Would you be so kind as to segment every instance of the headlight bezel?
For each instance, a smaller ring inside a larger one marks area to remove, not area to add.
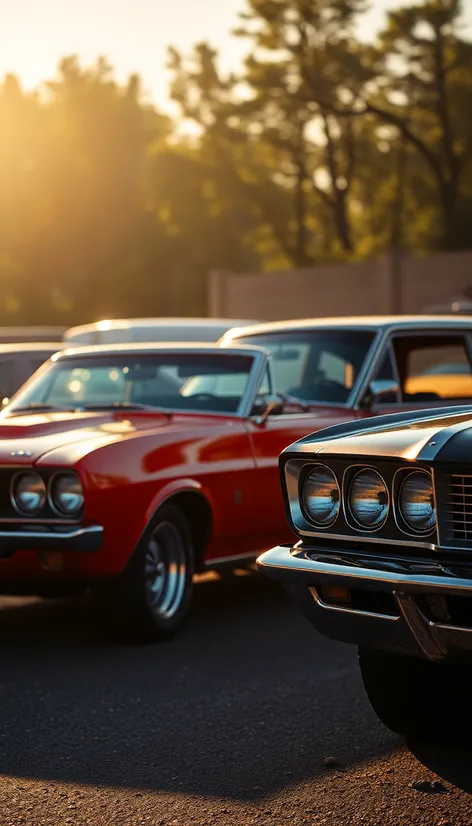
[[[13,476],[10,483],[9,494],[10,501],[14,509],[21,518],[33,518],[40,515],[44,510],[48,502],[48,486],[44,479],[37,471],[32,468],[25,468],[17,471]],[[24,477],[35,477],[40,481],[43,489],[43,496],[40,504],[33,509],[29,510],[22,507],[17,496],[16,489],[20,480]]]
[[[304,517],[312,527],[320,531],[326,530],[332,527],[338,519],[342,510],[342,487],[337,475],[333,469],[321,462],[316,462],[312,464],[307,464],[300,474],[299,483],[299,506]],[[336,512],[332,518],[327,522],[322,523],[317,522],[307,507],[303,493],[306,485],[310,477],[318,468],[328,471],[332,477],[337,491],[338,497]]]
[[[355,542],[366,543],[365,550],[373,543],[399,548],[407,546],[413,548],[422,547],[430,552],[435,550],[440,541],[441,521],[441,503],[438,499],[435,468],[429,463],[410,462],[402,457],[385,458],[367,455],[363,457],[341,453],[318,453],[309,443],[301,445],[300,449],[289,448],[281,454],[279,465],[282,479],[282,491],[290,527],[303,543],[316,545],[317,537],[339,550],[343,547],[354,546]],[[415,470],[424,470],[431,475],[433,482],[437,520],[435,528],[428,534],[413,534],[402,522],[398,514],[396,496],[399,485],[405,475]],[[390,499],[390,506],[386,521],[374,530],[364,529],[351,518],[346,503],[346,491],[354,475],[360,471],[368,469],[378,472],[387,486]],[[305,478],[318,464],[322,464],[335,474],[341,489],[341,510],[335,522],[329,527],[315,525],[304,508],[301,496],[301,486]]]
[[[48,487],[48,502],[50,507],[54,514],[64,519],[77,520],[81,515],[83,510],[85,499],[83,483],[78,474],[71,470],[62,470],[53,474],[49,480]],[[65,510],[57,503],[54,491],[55,486],[63,479],[68,477],[72,478],[74,483],[80,486],[82,500],[80,506],[72,511]]]
[[[379,469],[368,464],[360,464],[347,467],[344,475],[343,494],[343,505],[345,516],[347,526],[353,530],[364,533],[374,534],[382,530],[388,521],[392,511],[392,497],[390,488],[384,476]],[[372,526],[364,525],[360,522],[353,512],[351,504],[351,493],[355,480],[363,473],[371,472],[378,477],[382,483],[386,496],[386,512],[381,522]]]
[[[416,466],[409,469],[405,468],[399,470],[395,473],[393,481],[394,493],[394,510],[395,520],[398,528],[403,534],[419,539],[426,538],[437,532],[438,526],[438,516],[434,482],[434,476],[430,469]],[[422,531],[416,530],[408,523],[403,514],[403,510],[401,504],[401,496],[404,485],[411,476],[416,474],[420,474],[428,478],[431,486],[435,518],[434,524],[431,528]]]

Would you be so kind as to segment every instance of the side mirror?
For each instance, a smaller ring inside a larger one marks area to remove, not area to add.
[[[265,425],[269,416],[274,415],[279,415],[283,412],[284,406],[283,402],[279,396],[271,396],[267,398],[265,410],[256,418],[256,423],[260,426]]]
[[[368,392],[365,399],[365,404],[368,408],[372,408],[376,404],[388,396],[393,395],[397,396],[400,388],[396,381],[387,379],[378,379],[370,382]]]

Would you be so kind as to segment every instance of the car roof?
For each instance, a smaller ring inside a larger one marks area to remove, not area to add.
[[[102,320],[97,322],[93,322],[68,328],[64,335],[67,336],[81,332],[94,331],[105,331],[118,328],[143,327],[197,327],[216,328],[227,325],[228,329],[233,327],[259,323],[254,320],[198,317],[150,317],[148,318],[135,318]]]
[[[178,342],[169,344],[164,342],[146,342],[142,343],[124,343],[66,347],[55,358],[60,359],[72,357],[97,357],[109,355],[145,354],[186,352],[191,354],[198,353],[216,354],[225,356],[233,354],[235,351],[252,355],[269,354],[263,347],[252,345],[239,345],[226,349],[214,343],[200,343]]]
[[[53,353],[62,349],[66,346],[64,342],[60,341],[56,342],[38,342],[34,341],[32,342],[10,343],[4,343],[0,342],[0,353],[42,352],[45,351]]]
[[[304,331],[316,329],[331,328],[374,330],[383,329],[436,328],[451,329],[472,326],[472,317],[468,323],[464,316],[450,315],[423,315],[399,315],[311,318],[259,323],[241,328],[233,328],[225,334],[225,340],[245,336],[276,332]]]

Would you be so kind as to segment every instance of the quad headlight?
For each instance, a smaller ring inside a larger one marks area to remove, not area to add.
[[[375,469],[365,468],[356,473],[350,484],[348,495],[348,504],[351,515],[359,527],[365,530],[376,530],[382,526],[387,518],[389,510],[389,494],[387,486],[383,478]]]
[[[46,487],[42,478],[36,472],[24,472],[18,474],[14,477],[11,489],[11,499],[14,506],[19,513],[30,516],[38,514],[45,505],[47,497]]]
[[[339,513],[340,507],[340,491],[337,479],[333,471],[323,465],[317,465],[307,475],[302,486],[301,496],[304,510],[312,522],[319,527],[328,527],[334,523]]]
[[[410,473],[405,477],[401,485],[398,498],[399,512],[404,523],[412,532],[420,534],[428,534],[436,527],[436,513],[432,479],[431,474],[423,470],[418,470]]]
[[[79,478],[74,474],[59,474],[52,479],[50,491],[50,499],[53,506],[61,515],[68,516],[74,516],[78,514],[82,508],[84,503],[84,497],[82,485]]]

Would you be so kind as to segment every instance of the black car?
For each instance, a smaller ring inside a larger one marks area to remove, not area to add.
[[[275,547],[258,558],[259,570],[282,582],[300,609],[320,632],[333,639],[358,645],[360,670],[368,696],[380,719],[396,733],[424,737],[470,731],[470,700],[472,685],[472,407],[464,406],[398,414],[333,426],[296,442],[280,455],[280,470],[287,515],[298,541],[295,545]]]

